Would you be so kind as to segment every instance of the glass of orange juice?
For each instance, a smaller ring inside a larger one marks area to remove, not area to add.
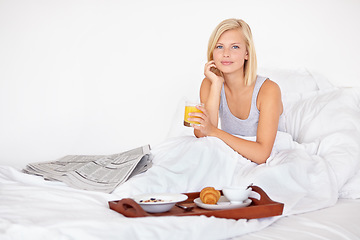
[[[187,101],[186,100],[185,104],[184,125],[184,126],[191,127],[191,124],[200,124],[199,122],[193,121],[189,121],[188,118],[193,118],[196,116],[189,116],[189,113],[192,112],[198,112],[202,113],[202,111],[196,108],[196,106],[201,104]]]

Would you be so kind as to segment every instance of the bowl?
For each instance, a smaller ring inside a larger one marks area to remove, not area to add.
[[[228,187],[224,187],[222,190],[224,196],[233,204],[241,203],[247,199],[248,199],[252,189],[250,186],[249,188],[243,187],[232,186]]]
[[[145,211],[151,213],[159,213],[169,211],[176,203],[184,201],[188,198],[188,196],[184,194],[168,193],[158,193],[156,194],[144,194],[138,195],[133,197],[133,200],[141,206],[144,210]]]

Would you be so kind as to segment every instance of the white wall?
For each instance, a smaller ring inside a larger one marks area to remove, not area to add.
[[[206,50],[208,38],[214,27],[225,18],[233,17],[245,19],[253,29],[260,67],[295,68],[305,67],[322,75],[338,86],[360,86],[360,49],[359,45],[360,1],[356,0],[329,1],[321,0],[288,1],[276,0],[226,0],[222,1],[206,0],[197,1],[187,0],[175,2],[163,0],[105,1],[57,0],[0,0],[0,164],[10,165],[21,168],[28,162],[54,160],[68,154],[108,154],[115,153],[145,144],[157,144],[167,137],[175,113],[183,97],[196,97],[203,75],[203,66],[206,61]]]

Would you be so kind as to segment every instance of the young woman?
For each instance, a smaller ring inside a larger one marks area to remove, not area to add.
[[[247,23],[239,19],[227,19],[220,23],[213,32],[210,38],[208,46],[208,62],[206,63],[204,72],[205,76],[200,89],[200,99],[203,104],[196,107],[204,113],[190,113],[191,118],[190,121],[196,121],[201,123],[198,125],[193,125],[195,137],[200,137],[211,136],[219,138],[233,149],[246,158],[258,164],[266,162],[271,153],[279,126],[279,120],[283,112],[283,108],[280,89],[278,85],[265,77],[257,76],[257,60],[252,36],[250,28]],[[256,136],[256,141],[249,141],[240,137]],[[221,123],[221,129],[218,128],[218,121],[220,117]]]

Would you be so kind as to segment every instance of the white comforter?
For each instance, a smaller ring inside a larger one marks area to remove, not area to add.
[[[360,91],[353,89],[333,89],[326,91],[319,91],[299,96],[296,102],[286,109],[286,118],[287,134],[279,132],[273,152],[266,164],[257,165],[242,157],[217,138],[205,138],[199,139],[189,136],[173,138],[158,146],[153,147],[154,166],[146,173],[135,177],[119,187],[111,194],[72,189],[61,183],[46,181],[39,177],[24,174],[10,167],[4,166],[0,167],[0,239],[137,239],[225,239],[261,229],[276,221],[279,217],[249,220],[233,220],[203,217],[163,217],[127,218],[109,209],[107,202],[140,193],[151,192],[185,192],[198,191],[207,186],[213,186],[219,189],[226,185],[250,183],[260,186],[273,200],[285,203],[284,215],[290,215],[319,209],[334,205],[339,197],[360,198]]]

